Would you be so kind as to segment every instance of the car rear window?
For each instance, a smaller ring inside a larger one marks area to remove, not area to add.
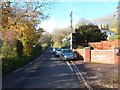
[[[58,48],[57,51],[61,51],[62,50]]]
[[[72,51],[70,50],[63,50],[63,53],[72,53]]]

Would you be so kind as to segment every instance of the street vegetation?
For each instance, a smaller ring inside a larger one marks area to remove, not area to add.
[[[34,58],[40,55],[44,49],[45,48],[45,44],[44,47],[39,41],[39,40],[41,37],[44,30],[41,28],[36,29],[39,23],[40,24],[42,20],[46,19],[48,16],[44,14],[45,8],[48,8],[50,5],[50,3],[44,1],[40,2],[16,2],[4,1],[6,2],[2,2],[1,6],[2,10],[1,11],[2,22],[1,35],[2,33],[1,42],[1,48],[0,46],[1,51],[1,55],[0,55],[2,59],[2,67],[3,75],[16,69],[29,62]]]
[[[79,46],[88,47],[89,46],[89,42],[100,42],[102,40],[106,40],[107,38],[107,37],[106,33],[102,33],[98,27],[99,26],[94,25],[90,24],[92,25],[85,25],[78,27],[80,28],[75,29],[75,33],[73,33],[73,47],[75,48]]]
[[[70,42],[68,41],[70,34],[72,31],[70,27],[55,28],[52,33],[52,34],[47,32],[46,33],[44,29],[38,27],[39,25],[42,21],[43,20],[48,18],[48,16],[45,12],[47,8],[50,8],[51,4],[50,2],[47,2],[44,0],[40,2],[11,2],[5,1],[1,3],[1,9],[2,7],[1,14],[2,27],[1,25],[0,28],[1,37],[0,43],[1,54],[0,56],[2,59],[3,74],[5,74],[14,70],[29,62],[34,58],[38,56],[42,53],[46,46],[61,47],[61,48],[68,47],[69,49],[70,45]],[[82,19],[82,21],[80,20],[74,27],[75,33],[73,33],[73,47],[75,48],[80,47],[84,47],[89,46],[89,42],[98,42],[102,40],[106,40],[107,37],[105,33],[101,33],[101,32],[97,25],[86,19]],[[104,21],[104,28],[110,29],[115,32],[115,36],[113,36],[112,35],[111,40],[118,39],[120,38],[118,31],[119,25],[118,26],[118,21],[115,17],[111,16],[107,17],[104,17],[93,21],[97,23],[103,23]]]

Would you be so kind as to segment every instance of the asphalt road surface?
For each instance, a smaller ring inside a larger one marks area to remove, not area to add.
[[[43,55],[42,55],[37,59],[32,62],[31,62],[23,67],[7,75],[2,78],[2,86],[3,90],[5,88],[80,88],[80,84],[79,81],[76,76],[71,70],[67,64],[59,58],[54,57],[54,55],[51,48],[48,48]]]

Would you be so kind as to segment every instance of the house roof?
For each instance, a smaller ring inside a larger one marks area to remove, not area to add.
[[[112,32],[115,33],[109,29],[101,28],[102,31],[107,31]]]

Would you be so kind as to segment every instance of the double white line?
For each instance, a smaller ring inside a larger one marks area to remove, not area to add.
[[[77,74],[78,79],[83,81],[84,85],[89,89],[87,90],[93,90],[93,88],[89,85],[85,79],[82,74],[76,66],[72,61],[70,61],[72,65],[72,67],[68,61],[66,61],[67,65],[70,67],[71,71],[75,72],[76,76]]]

